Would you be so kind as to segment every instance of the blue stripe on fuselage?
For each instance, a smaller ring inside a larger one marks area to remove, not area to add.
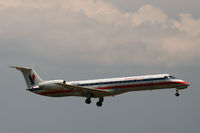
[[[131,80],[117,81],[102,82],[90,83],[77,84],[77,86],[86,86],[101,85],[116,84],[124,83],[137,82],[152,81],[163,80],[166,78],[162,77],[164,78],[157,78],[145,79]]]
[[[115,84],[128,83],[141,82],[150,81],[154,81],[163,80],[166,78],[152,78],[150,79],[145,79],[131,80],[117,81],[102,82],[90,83],[75,84],[77,85],[75,86],[88,86],[103,85],[110,85]],[[43,90],[44,89],[42,89],[38,87],[39,88],[35,88],[29,89],[30,91],[35,92]]]

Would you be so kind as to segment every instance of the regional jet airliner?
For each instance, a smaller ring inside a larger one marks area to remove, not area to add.
[[[178,91],[182,89],[186,89],[190,84],[169,74],[148,75],[144,76],[123,77],[117,78],[116,78],[97,79],[93,80],[71,81],[67,82],[64,80],[52,80],[46,81],[41,79],[34,69],[30,68],[26,68],[13,66],[9,66],[12,68],[15,68],[20,71],[21,71],[23,75],[27,85],[27,90],[34,93],[45,96],[54,97],[77,96],[84,97],[86,98],[85,103],[90,104],[91,102],[91,98],[99,98],[98,102],[96,104],[97,106],[101,107],[104,100],[104,97],[109,96],[113,96],[124,93],[132,91],[140,91],[149,90],[166,89],[175,88],[176,90],[175,96],[179,96],[179,92]]]

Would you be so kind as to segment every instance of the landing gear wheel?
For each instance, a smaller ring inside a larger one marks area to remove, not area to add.
[[[102,105],[102,102],[98,102],[95,104],[99,107],[103,106]]]
[[[86,104],[90,104],[91,103],[91,99],[89,98],[88,97],[85,101]]]
[[[178,97],[181,95],[177,92],[176,94],[175,92],[175,96]]]
[[[99,97],[99,101],[95,104],[99,107],[101,107],[104,100],[104,97]]]

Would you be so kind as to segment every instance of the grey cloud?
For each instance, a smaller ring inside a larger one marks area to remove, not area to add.
[[[117,133],[122,132],[153,133],[158,132],[167,133],[171,132],[182,133],[195,133],[200,130],[199,123],[200,119],[199,94],[199,77],[200,73],[199,68],[199,9],[197,2],[192,4],[193,13],[186,9],[192,9],[187,5],[196,0],[187,1],[177,0],[160,1],[154,0],[143,1],[129,0],[126,1],[114,0],[110,3],[102,0],[30,0],[0,0],[0,74],[1,72],[0,81],[1,86],[0,101],[1,110],[0,113],[0,132],[5,133],[28,133],[26,132],[35,133],[53,133],[57,132],[61,133],[72,132],[100,133],[104,132]],[[190,88],[182,91],[179,98],[174,97],[175,90],[167,90],[148,92],[138,92],[128,93],[114,97],[105,98],[104,104],[102,108],[97,108],[95,104],[97,100],[93,99],[93,103],[89,106],[84,103],[84,98],[72,97],[59,98],[57,99],[35,95],[24,90],[26,86],[22,76],[16,70],[8,68],[7,65],[16,65],[21,66],[34,67],[43,79],[55,79],[76,80],[100,78],[162,73],[170,73],[191,83]],[[146,12],[141,12],[148,7],[149,14],[158,11],[158,18],[154,15],[149,15],[142,18],[138,17],[138,25],[134,24],[136,18]],[[129,4],[128,1],[134,2],[140,4]],[[121,5],[126,9],[122,11]],[[120,3],[120,6],[116,6],[116,3]],[[134,22],[132,17],[136,15]],[[179,17],[179,13],[184,13]],[[192,15],[184,14],[191,13]]]

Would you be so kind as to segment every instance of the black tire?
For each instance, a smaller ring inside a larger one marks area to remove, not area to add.
[[[178,97],[181,95],[179,93],[175,93],[175,96]]]
[[[98,102],[95,104],[99,107],[103,106],[102,105],[102,102]]]
[[[91,103],[91,99],[88,99],[88,97],[85,101],[86,104],[90,104]]]

